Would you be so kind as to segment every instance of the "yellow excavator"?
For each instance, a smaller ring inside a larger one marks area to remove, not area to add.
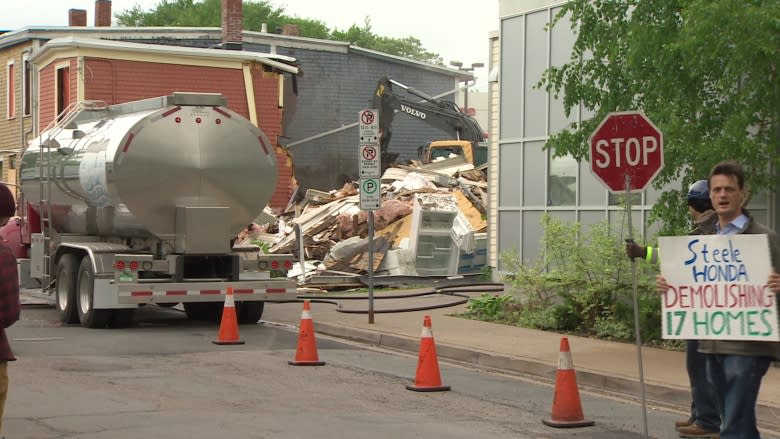
[[[392,123],[397,111],[452,133],[453,138],[433,141],[420,151],[423,163],[430,163],[440,158],[447,158],[457,154],[476,167],[485,163],[487,159],[487,144],[484,132],[476,120],[462,111],[454,102],[439,100],[411,87],[383,76],[379,81],[371,103],[379,112],[380,146],[384,157],[389,155],[389,145],[392,135]],[[405,90],[408,94],[397,94],[393,89],[394,85]]]

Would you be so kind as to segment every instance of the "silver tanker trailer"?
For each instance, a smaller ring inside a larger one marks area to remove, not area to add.
[[[266,136],[246,119],[225,107],[225,97],[214,94],[178,93],[169,96],[109,106],[85,102],[65,113],[28,146],[22,156],[19,174],[30,235],[30,277],[39,279],[44,289],[53,290],[62,321],[89,327],[122,326],[131,323],[133,310],[142,304],[174,305],[182,302],[189,318],[219,321],[228,287],[233,287],[239,323],[256,323],[262,314],[264,301],[294,299],[297,285],[282,274],[293,265],[293,255],[257,255],[247,258],[230,248],[231,239],[262,210],[275,190],[277,175],[274,148]]]

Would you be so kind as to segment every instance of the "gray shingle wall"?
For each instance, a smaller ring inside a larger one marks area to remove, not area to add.
[[[344,54],[314,50],[277,48],[277,53],[295,57],[304,73],[298,79],[298,97],[296,111],[282,144],[290,144],[358,122],[358,111],[369,107],[378,80],[385,75],[432,95],[450,91],[456,86],[452,76],[422,69],[418,67],[378,59],[354,52]],[[341,187],[343,183],[357,178],[358,131],[356,126],[324,137],[296,144],[290,147],[295,163],[296,178],[303,187],[327,190]],[[418,158],[417,149],[427,142],[448,137],[446,132],[398,113],[393,124],[393,139],[389,150],[400,154],[398,160],[402,162]],[[245,45],[246,50],[267,51],[269,47]]]

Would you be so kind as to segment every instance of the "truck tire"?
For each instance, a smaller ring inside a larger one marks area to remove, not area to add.
[[[256,301],[251,302],[237,302],[236,304],[237,320],[238,324],[256,324],[262,316],[264,308],[264,302]]]
[[[104,309],[99,310],[94,308],[94,276],[92,264],[89,256],[85,256],[82,260],[78,270],[78,309],[79,319],[82,327],[91,328],[105,328],[111,316],[112,310]]]
[[[59,260],[57,265],[56,282],[55,290],[56,292],[56,306],[59,313],[60,322],[67,324],[74,324],[79,322],[77,291],[77,279],[79,263],[78,255],[72,254],[65,254]]]
[[[189,320],[198,320],[219,323],[222,315],[223,303],[219,302],[212,303],[204,302],[189,302],[184,304],[185,312]]]

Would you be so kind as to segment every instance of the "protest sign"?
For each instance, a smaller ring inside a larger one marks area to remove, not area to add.
[[[767,286],[769,275],[772,271],[767,235],[739,234],[735,235],[696,235],[680,237],[659,237],[659,245],[662,275],[666,278],[669,288],[662,296],[662,336],[666,339],[710,339],[766,341],[780,341],[778,330],[777,297]]]

